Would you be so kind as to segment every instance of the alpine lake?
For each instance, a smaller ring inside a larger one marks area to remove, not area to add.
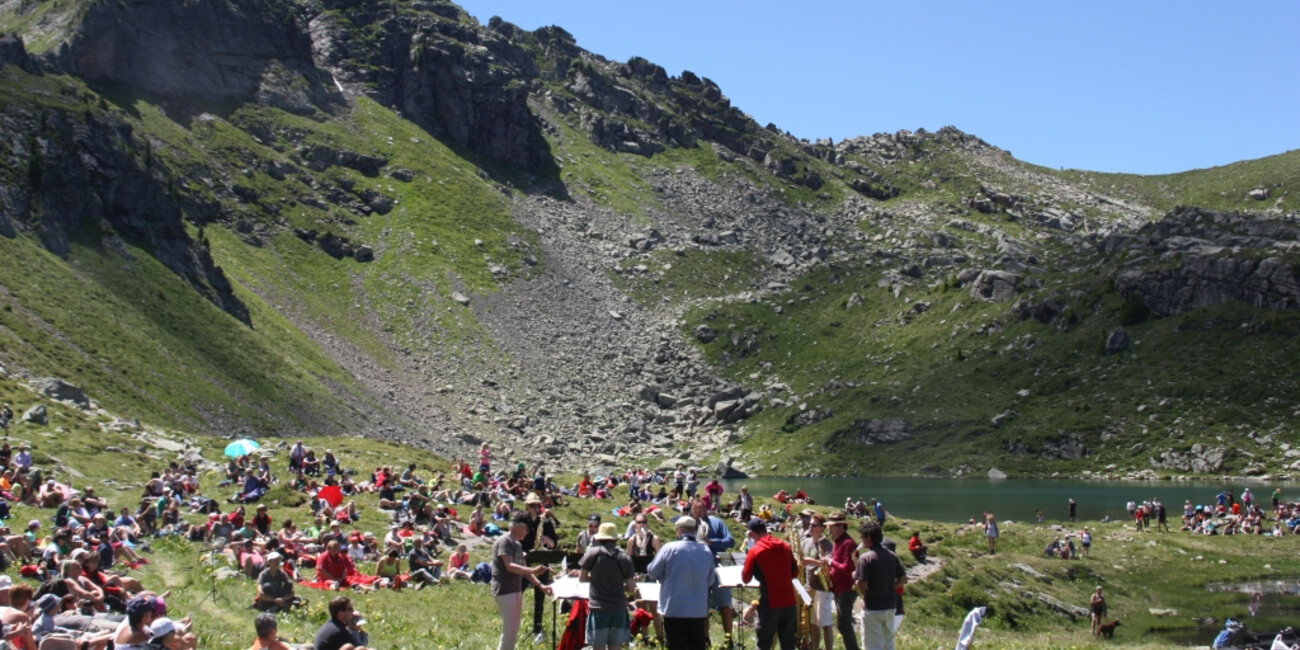
[[[1165,505],[1173,534],[1190,534],[1178,531],[1185,504],[1214,505],[1218,494],[1230,489],[1239,498],[1246,488],[1266,511],[1270,510],[1273,491],[1280,488],[1282,500],[1300,501],[1300,485],[1287,481],[1231,481],[1221,480],[1135,481],[1067,479],[1023,479],[883,477],[845,478],[762,477],[722,480],[728,501],[745,485],[754,496],[771,497],[784,488],[790,495],[801,489],[820,505],[839,508],[848,500],[868,502],[872,498],[884,503],[888,516],[903,521],[914,519],[963,524],[991,512],[999,522],[1037,524],[1037,511],[1042,510],[1045,525],[1068,524],[1069,499],[1077,503],[1075,523],[1066,527],[1075,530],[1094,522],[1128,520],[1127,503],[1158,500]],[[1294,567],[1279,567],[1278,575],[1239,583],[1206,583],[1206,593],[1216,600],[1230,598],[1240,603],[1241,619],[1253,630],[1252,619],[1268,620],[1263,630],[1280,620],[1300,627],[1300,577]],[[1208,646],[1223,627],[1218,621],[1193,630],[1181,628],[1152,633],[1175,646]]]

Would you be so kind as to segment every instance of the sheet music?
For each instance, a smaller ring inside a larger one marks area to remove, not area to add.
[[[659,602],[661,583],[646,583],[638,582],[636,584],[639,594],[639,601]]]
[[[553,597],[557,599],[580,599],[585,600],[589,599],[590,590],[590,583],[581,583],[577,577],[565,576],[555,580],[551,585]]]
[[[810,595],[800,581],[797,579],[792,579],[792,583],[802,600],[804,605],[807,606],[812,604],[812,600]]]
[[[756,588],[760,586],[757,580],[752,579],[747,583],[742,580],[743,566],[734,565],[730,566],[720,566],[716,568],[716,571],[719,581],[721,587],[743,587]]]

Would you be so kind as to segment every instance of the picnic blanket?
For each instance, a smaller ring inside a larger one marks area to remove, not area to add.
[[[351,572],[346,575],[346,586],[368,586],[379,580],[380,576],[362,574],[359,572]],[[311,580],[299,580],[298,584],[309,588],[323,590],[331,590],[328,580],[320,579],[315,579]],[[405,580],[407,576],[403,575],[401,579]]]

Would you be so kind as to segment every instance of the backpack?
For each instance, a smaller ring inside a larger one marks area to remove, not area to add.
[[[480,562],[475,567],[471,575],[470,580],[473,583],[480,583],[487,584],[491,582],[491,567],[489,563],[485,562]]]

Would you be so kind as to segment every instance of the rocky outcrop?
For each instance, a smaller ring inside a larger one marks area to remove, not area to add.
[[[868,419],[856,420],[848,427],[835,432],[831,437],[827,446],[892,444],[910,439],[914,433],[907,422],[898,418],[884,418],[882,419]]]
[[[1136,301],[1156,315],[1171,316],[1188,310],[1209,307],[1231,301],[1241,301],[1256,307],[1272,309],[1295,308],[1300,302],[1300,267],[1291,255],[1300,250],[1300,226],[1293,219],[1214,211],[1193,207],[1179,207],[1132,235],[1111,232],[1099,242],[1098,248],[1104,255],[1143,250],[1163,263],[1132,265],[1116,274],[1116,287],[1127,297]]]
[[[458,145],[482,152],[494,159],[524,168],[534,168],[550,161],[550,152],[528,105],[529,85],[522,80],[537,76],[536,70],[501,64],[508,61],[529,62],[520,48],[503,39],[489,39],[482,43],[460,41],[441,30],[444,23],[435,23],[439,28],[415,33],[402,60],[393,61],[396,86],[390,89],[390,101],[416,122],[426,126],[435,134],[444,134]]]
[[[540,75],[530,53],[515,41],[523,33],[509,24],[494,19],[487,31],[461,20],[463,12],[453,4],[440,2],[422,3],[424,12],[411,12],[381,0],[341,3],[329,11],[310,16],[307,23],[315,63],[342,85],[364,91],[440,137],[494,159],[523,168],[536,168],[550,161],[550,152],[528,104],[531,82]]]
[[[69,255],[71,238],[88,236],[113,249],[125,251],[123,239],[143,246],[162,263],[215,305],[246,324],[250,323],[247,307],[235,296],[229,280],[213,261],[205,242],[191,239],[182,220],[187,209],[194,220],[205,218],[205,208],[185,203],[185,199],[170,191],[167,172],[151,163],[148,142],[136,140],[131,126],[107,116],[83,117],[52,109],[35,114],[22,109],[0,111],[0,136],[16,145],[12,154],[27,171],[27,184],[0,187],[0,212],[12,220],[14,228],[35,232],[48,250],[61,257]]]
[[[1040,456],[1046,459],[1054,459],[1077,460],[1088,455],[1089,451],[1086,441],[1080,433],[1066,433],[1055,438],[1044,440],[1041,447]]]
[[[1126,296],[1135,296],[1152,312],[1161,316],[1172,316],[1188,310],[1209,307],[1231,301],[1241,301],[1256,307],[1275,309],[1295,308],[1300,302],[1300,284],[1294,266],[1277,257],[1258,259],[1223,256],[1188,256],[1179,268],[1150,270],[1134,269],[1123,271],[1117,277],[1117,287]]]
[[[1016,295],[1020,281],[1020,275],[1005,271],[985,270],[980,272],[971,283],[970,293],[971,297],[991,302],[1006,302],[1010,300]]]
[[[132,88],[169,101],[173,107],[207,105],[220,102],[254,100],[298,113],[308,113],[330,105],[335,94],[332,82],[312,62],[311,41],[296,8],[281,2],[172,2],[165,0],[126,0],[120,2],[90,3],[60,62],[68,71],[94,83]]]
[[[1149,462],[1153,468],[1182,472],[1211,473],[1219,472],[1223,467],[1227,457],[1227,450],[1223,447],[1211,446],[1198,443],[1186,451],[1168,450],[1163,452],[1157,457],[1149,457]]]
[[[35,380],[31,385],[32,389],[54,400],[68,403],[82,409],[91,409],[91,402],[83,390],[61,379],[50,377]]]
[[[0,63],[5,63],[13,65],[31,72],[31,61],[26,51],[22,38],[16,35],[7,34],[5,35],[0,35]]]

